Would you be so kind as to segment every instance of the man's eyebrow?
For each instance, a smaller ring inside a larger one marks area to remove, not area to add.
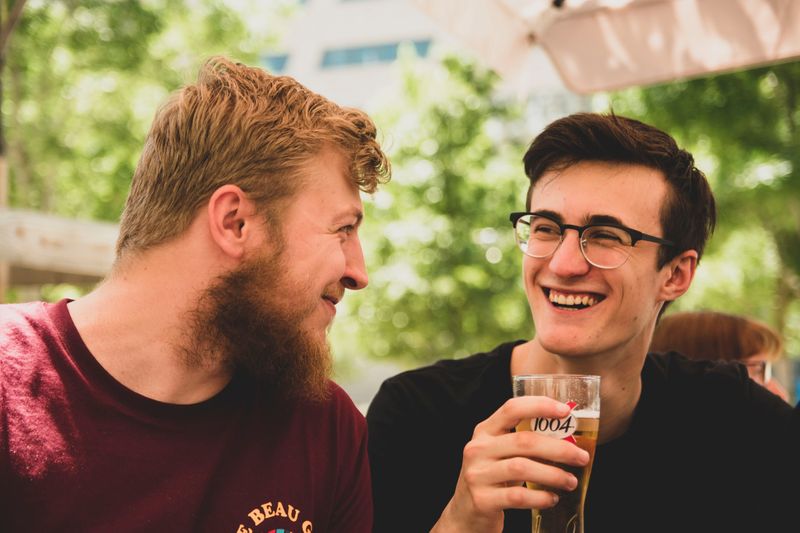
[[[545,216],[553,219],[560,223],[563,223],[563,217],[558,213],[554,211],[548,210],[539,210],[531,212],[532,214]]]
[[[602,214],[596,214],[598,215],[593,215],[588,218],[587,224],[605,224],[625,226],[621,220],[615,216]]]
[[[585,217],[582,223],[585,225],[605,224],[625,226],[620,219],[614,216],[605,214],[596,214]],[[564,223],[563,216],[559,213],[549,210],[538,210],[533,212],[533,214],[546,216],[555,220],[560,223]]]
[[[354,207],[339,214],[336,218],[337,221],[343,221],[346,219],[355,218],[356,221],[354,225],[359,225],[362,221],[364,217],[364,214],[362,209]]]

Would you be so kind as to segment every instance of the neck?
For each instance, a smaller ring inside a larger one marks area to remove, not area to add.
[[[624,352],[594,354],[586,356],[570,357],[551,353],[544,349],[535,339],[517,346],[512,353],[511,366],[511,375],[526,374],[553,374],[557,373],[599,375],[601,379],[601,398],[599,443],[607,442],[624,434],[631,422],[635,408],[641,395],[641,371],[646,353],[646,347],[633,351],[632,347]]]
[[[184,349],[188,347],[187,336],[191,334],[189,317],[197,304],[198,298],[209,282],[208,272],[213,272],[213,265],[197,265],[201,256],[177,246],[147,252],[114,271],[107,280],[91,293],[69,304],[68,309],[83,340],[97,361],[116,379],[130,389],[149,398],[169,403],[188,404],[204,401],[219,392],[231,379],[230,371],[216,358],[207,358],[215,363],[200,365],[188,365]]]

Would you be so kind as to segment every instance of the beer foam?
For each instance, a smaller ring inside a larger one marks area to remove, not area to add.
[[[599,419],[600,415],[599,410],[584,409],[579,410],[573,410],[571,414],[577,418],[594,418]]]

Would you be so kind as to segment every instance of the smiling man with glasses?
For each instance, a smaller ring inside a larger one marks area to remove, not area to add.
[[[563,466],[580,467],[588,463],[588,454],[569,442],[513,430],[523,418],[563,418],[569,408],[542,397],[511,398],[513,374],[593,374],[601,376],[600,429],[586,500],[586,532],[738,531],[747,526],[772,532],[770,520],[780,523],[787,509],[771,491],[754,491],[749,488],[781,485],[786,472],[777,466],[781,454],[769,453],[788,434],[791,408],[747,378],[745,368],[690,361],[680,356],[647,354],[654,328],[663,308],[688,290],[716,217],[714,199],[705,176],[694,165],[693,158],[667,134],[641,122],[613,115],[575,114],[552,123],[534,141],[523,159],[530,184],[525,211],[510,215],[522,257],[523,283],[535,326],[535,338],[511,342],[461,360],[448,360],[386,380],[367,413],[377,531],[532,532],[531,509],[551,507],[578,482]],[[545,490],[527,488],[523,482],[536,484]]]

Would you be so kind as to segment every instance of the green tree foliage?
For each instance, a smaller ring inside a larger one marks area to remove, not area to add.
[[[418,70],[408,73],[403,86],[384,112],[376,113],[393,163],[393,180],[366,205],[367,213],[362,238],[371,275],[369,289],[347,296],[349,314],[339,319],[334,330],[336,347],[354,353],[405,360],[410,365],[441,358],[462,356],[506,340],[531,336],[532,327],[521,283],[521,255],[514,244],[508,213],[523,208],[527,183],[520,160],[530,139],[513,135],[515,129],[523,132],[521,107],[495,97],[496,76],[471,64],[450,58],[439,65],[417,65]]]
[[[8,147],[11,205],[67,215],[116,221],[120,214],[142,143],[157,106],[176,88],[193,77],[202,61],[211,55],[222,54],[253,63],[276,35],[267,24],[271,19],[259,2],[249,2],[264,22],[257,32],[250,30],[244,17],[221,1],[161,0],[29,0],[11,39],[3,78],[4,98],[2,110]]]
[[[719,219],[718,228],[699,273],[693,292],[675,306],[714,308],[749,314],[770,322],[784,332],[794,353],[800,349],[800,62],[791,62],[683,82],[626,91],[613,96],[611,102],[616,112],[638,117],[673,133],[683,145],[698,156],[699,166],[709,173],[718,203]]]

